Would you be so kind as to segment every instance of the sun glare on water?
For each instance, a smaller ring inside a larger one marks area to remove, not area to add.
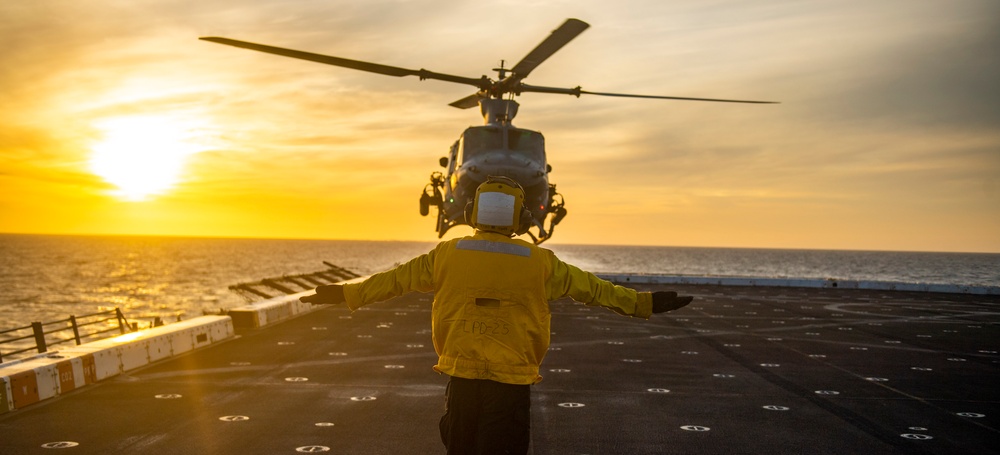
[[[179,120],[164,116],[133,116],[108,119],[95,124],[103,133],[103,140],[92,146],[91,171],[119,189],[113,193],[124,200],[141,201],[153,196],[167,192],[181,179],[186,158],[204,148],[193,142],[192,128]]]

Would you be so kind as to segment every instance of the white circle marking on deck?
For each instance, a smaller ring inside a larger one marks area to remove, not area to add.
[[[928,435],[922,434],[901,434],[900,436],[907,439],[920,440],[928,440],[933,439],[933,437]]]
[[[559,403],[558,406],[560,407],[569,408],[573,408],[584,407],[585,405],[586,404],[578,403]]]
[[[247,416],[235,415],[231,416],[223,416],[218,419],[222,421],[233,422],[246,421],[251,419]]]
[[[41,445],[42,448],[53,449],[70,448],[75,447],[79,445],[79,443],[71,441],[60,441],[58,442],[54,442],[46,443]]]
[[[649,392],[656,393],[669,393],[670,391],[671,390],[660,388],[651,388],[646,390]]]
[[[182,397],[182,395],[178,394],[159,394],[154,396],[156,397],[154,398],[161,399],[177,399]]]
[[[956,414],[959,416],[973,418],[981,418],[985,417],[985,414],[969,412],[960,412]]]
[[[684,425],[686,426],[681,426],[680,428],[686,431],[705,432],[709,431],[711,429],[708,427],[701,426],[695,425]]]
[[[298,452],[310,453],[317,452],[327,452],[331,450],[329,447],[323,446],[304,446],[296,448],[297,453]]]
[[[289,377],[284,379],[287,382],[306,382],[310,379],[303,377]]]
[[[362,397],[352,397],[351,400],[352,401],[360,402],[365,401],[375,401],[377,397],[371,396],[364,396]]]
[[[775,411],[786,411],[790,409],[789,407],[773,405],[766,405],[762,407],[765,409]]]

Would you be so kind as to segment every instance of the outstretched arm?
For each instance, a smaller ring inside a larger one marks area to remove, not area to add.
[[[337,284],[320,286],[316,288],[316,294],[299,298],[304,302],[320,304],[337,304],[346,302],[349,308],[353,311],[365,305],[381,301],[413,291],[427,292],[433,290],[433,271],[434,251],[415,258],[406,263],[389,270],[375,274],[361,282],[341,285]]]
[[[597,305],[606,307],[620,314],[648,319],[652,314],[676,310],[688,304],[694,299],[690,296],[679,296],[674,292],[639,292],[632,289],[616,285],[562,261],[552,255],[552,275],[547,283],[550,301],[567,296],[588,305]]]

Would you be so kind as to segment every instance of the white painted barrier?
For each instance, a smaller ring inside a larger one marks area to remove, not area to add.
[[[0,377],[0,414],[2,414],[13,410],[12,391],[10,385],[9,377]]]
[[[35,403],[158,361],[232,338],[235,334],[231,318],[227,316],[204,316],[180,322],[42,354],[34,357],[0,365],[0,413],[22,408]]]
[[[85,385],[115,376],[122,372],[119,351],[113,347],[94,346],[92,342],[79,346],[75,346],[41,355],[53,359],[80,359],[84,373]]]

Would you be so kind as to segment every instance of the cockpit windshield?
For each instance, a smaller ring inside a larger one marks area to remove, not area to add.
[[[498,128],[477,127],[479,128],[470,128],[465,131],[463,145],[463,153],[466,158],[478,155],[483,152],[494,150],[498,150],[503,148],[503,139],[500,134],[501,130]]]
[[[544,160],[544,137],[539,133],[534,131],[513,129],[508,129],[508,149],[524,152],[530,156],[539,160]]]
[[[467,159],[480,153],[505,149],[520,152],[538,161],[544,161],[544,137],[539,133],[534,131],[511,128],[481,127],[474,127],[466,130],[462,142],[462,154]],[[506,138],[503,136],[506,131]]]

